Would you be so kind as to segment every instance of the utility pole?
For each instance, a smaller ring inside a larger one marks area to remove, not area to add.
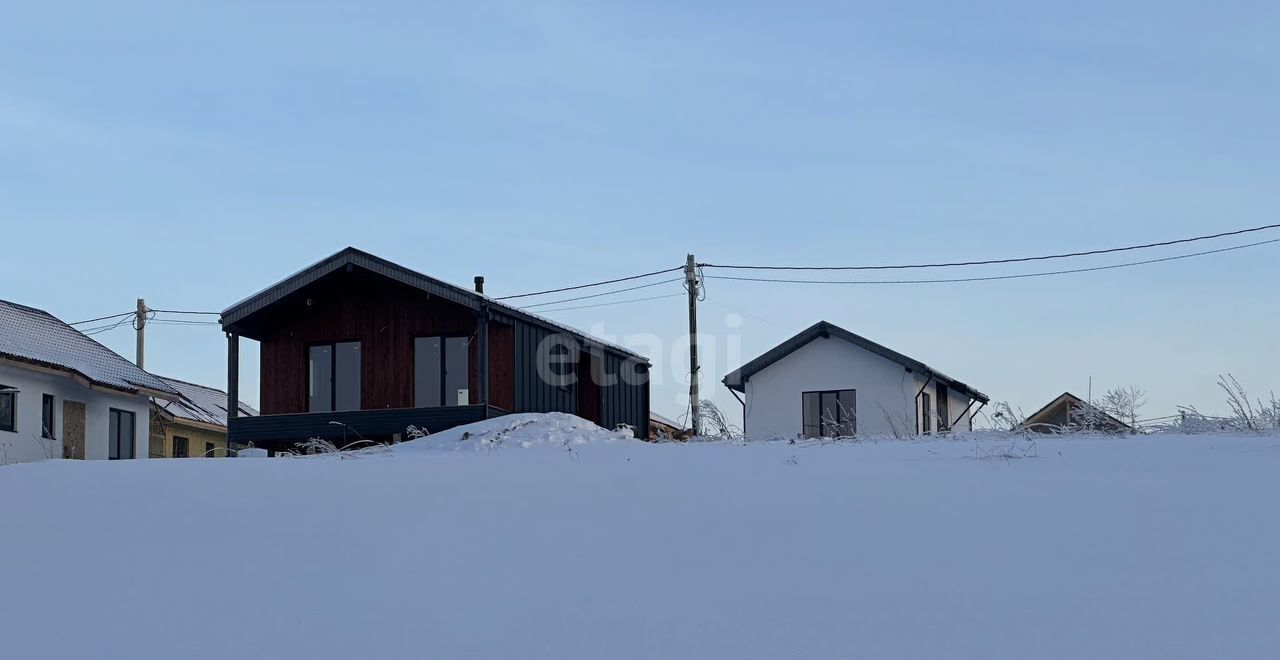
[[[696,436],[700,434],[701,430],[699,404],[699,373],[696,308],[699,286],[694,255],[688,254],[685,269],[685,284],[688,294],[690,361],[690,421],[692,433]]]
[[[136,330],[136,363],[139,368],[144,368],[144,354],[145,332],[146,316],[148,311],[144,299],[140,298],[137,301],[137,306],[134,326]]]

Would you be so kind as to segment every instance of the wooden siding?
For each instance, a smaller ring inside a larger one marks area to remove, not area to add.
[[[306,413],[307,350],[310,345],[338,341],[361,341],[361,409],[411,408],[414,404],[413,379],[413,338],[431,335],[474,336],[478,321],[474,310],[370,273],[358,271],[336,273],[313,284],[300,295],[278,303],[286,308],[276,315],[278,323],[260,339],[261,361],[261,413],[267,415]],[[512,328],[490,322],[490,404],[510,410],[514,402]],[[469,386],[474,393],[479,390],[479,363],[476,343],[472,343],[472,370]]]

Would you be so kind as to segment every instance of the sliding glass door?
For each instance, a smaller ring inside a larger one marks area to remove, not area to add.
[[[361,410],[361,342],[337,342],[339,343],[313,345],[308,348],[308,411],[315,412]]]
[[[414,338],[414,407],[433,407],[473,404],[470,388],[470,336],[429,336]]]

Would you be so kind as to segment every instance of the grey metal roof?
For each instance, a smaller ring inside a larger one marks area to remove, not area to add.
[[[218,389],[171,378],[158,377],[180,394],[180,398],[174,401],[152,400],[160,409],[175,418],[227,427],[227,393]],[[258,414],[256,410],[243,402],[239,402],[238,416],[254,416]]]
[[[431,277],[352,247],[348,247],[340,251],[229,307],[222,312],[220,320],[224,330],[230,331],[234,325],[327,275],[349,266],[355,266],[416,288],[472,309],[486,305],[494,312],[555,331],[571,334],[588,345],[603,347],[648,363],[648,359],[625,347],[594,337],[574,328],[521,309],[508,305],[470,289]]]
[[[141,369],[133,363],[45,311],[11,302],[0,300],[0,357],[77,374],[93,384],[130,392],[137,392],[143,389],[176,397],[178,393],[157,377]]]
[[[956,390],[984,403],[990,400],[985,394],[930,367],[925,364],[826,321],[820,321],[727,375],[722,381],[728,388],[745,393],[745,383],[751,376],[818,338],[836,337],[897,363],[912,371],[929,375]]]

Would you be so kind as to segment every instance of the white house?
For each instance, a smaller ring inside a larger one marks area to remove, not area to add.
[[[988,402],[987,395],[920,362],[823,320],[727,375],[722,382],[743,402],[745,432],[753,438],[910,435],[950,430],[971,430],[975,410]]]
[[[161,380],[43,310],[0,300],[0,465],[49,458],[111,459],[147,458],[151,397],[176,400],[178,393]]]

